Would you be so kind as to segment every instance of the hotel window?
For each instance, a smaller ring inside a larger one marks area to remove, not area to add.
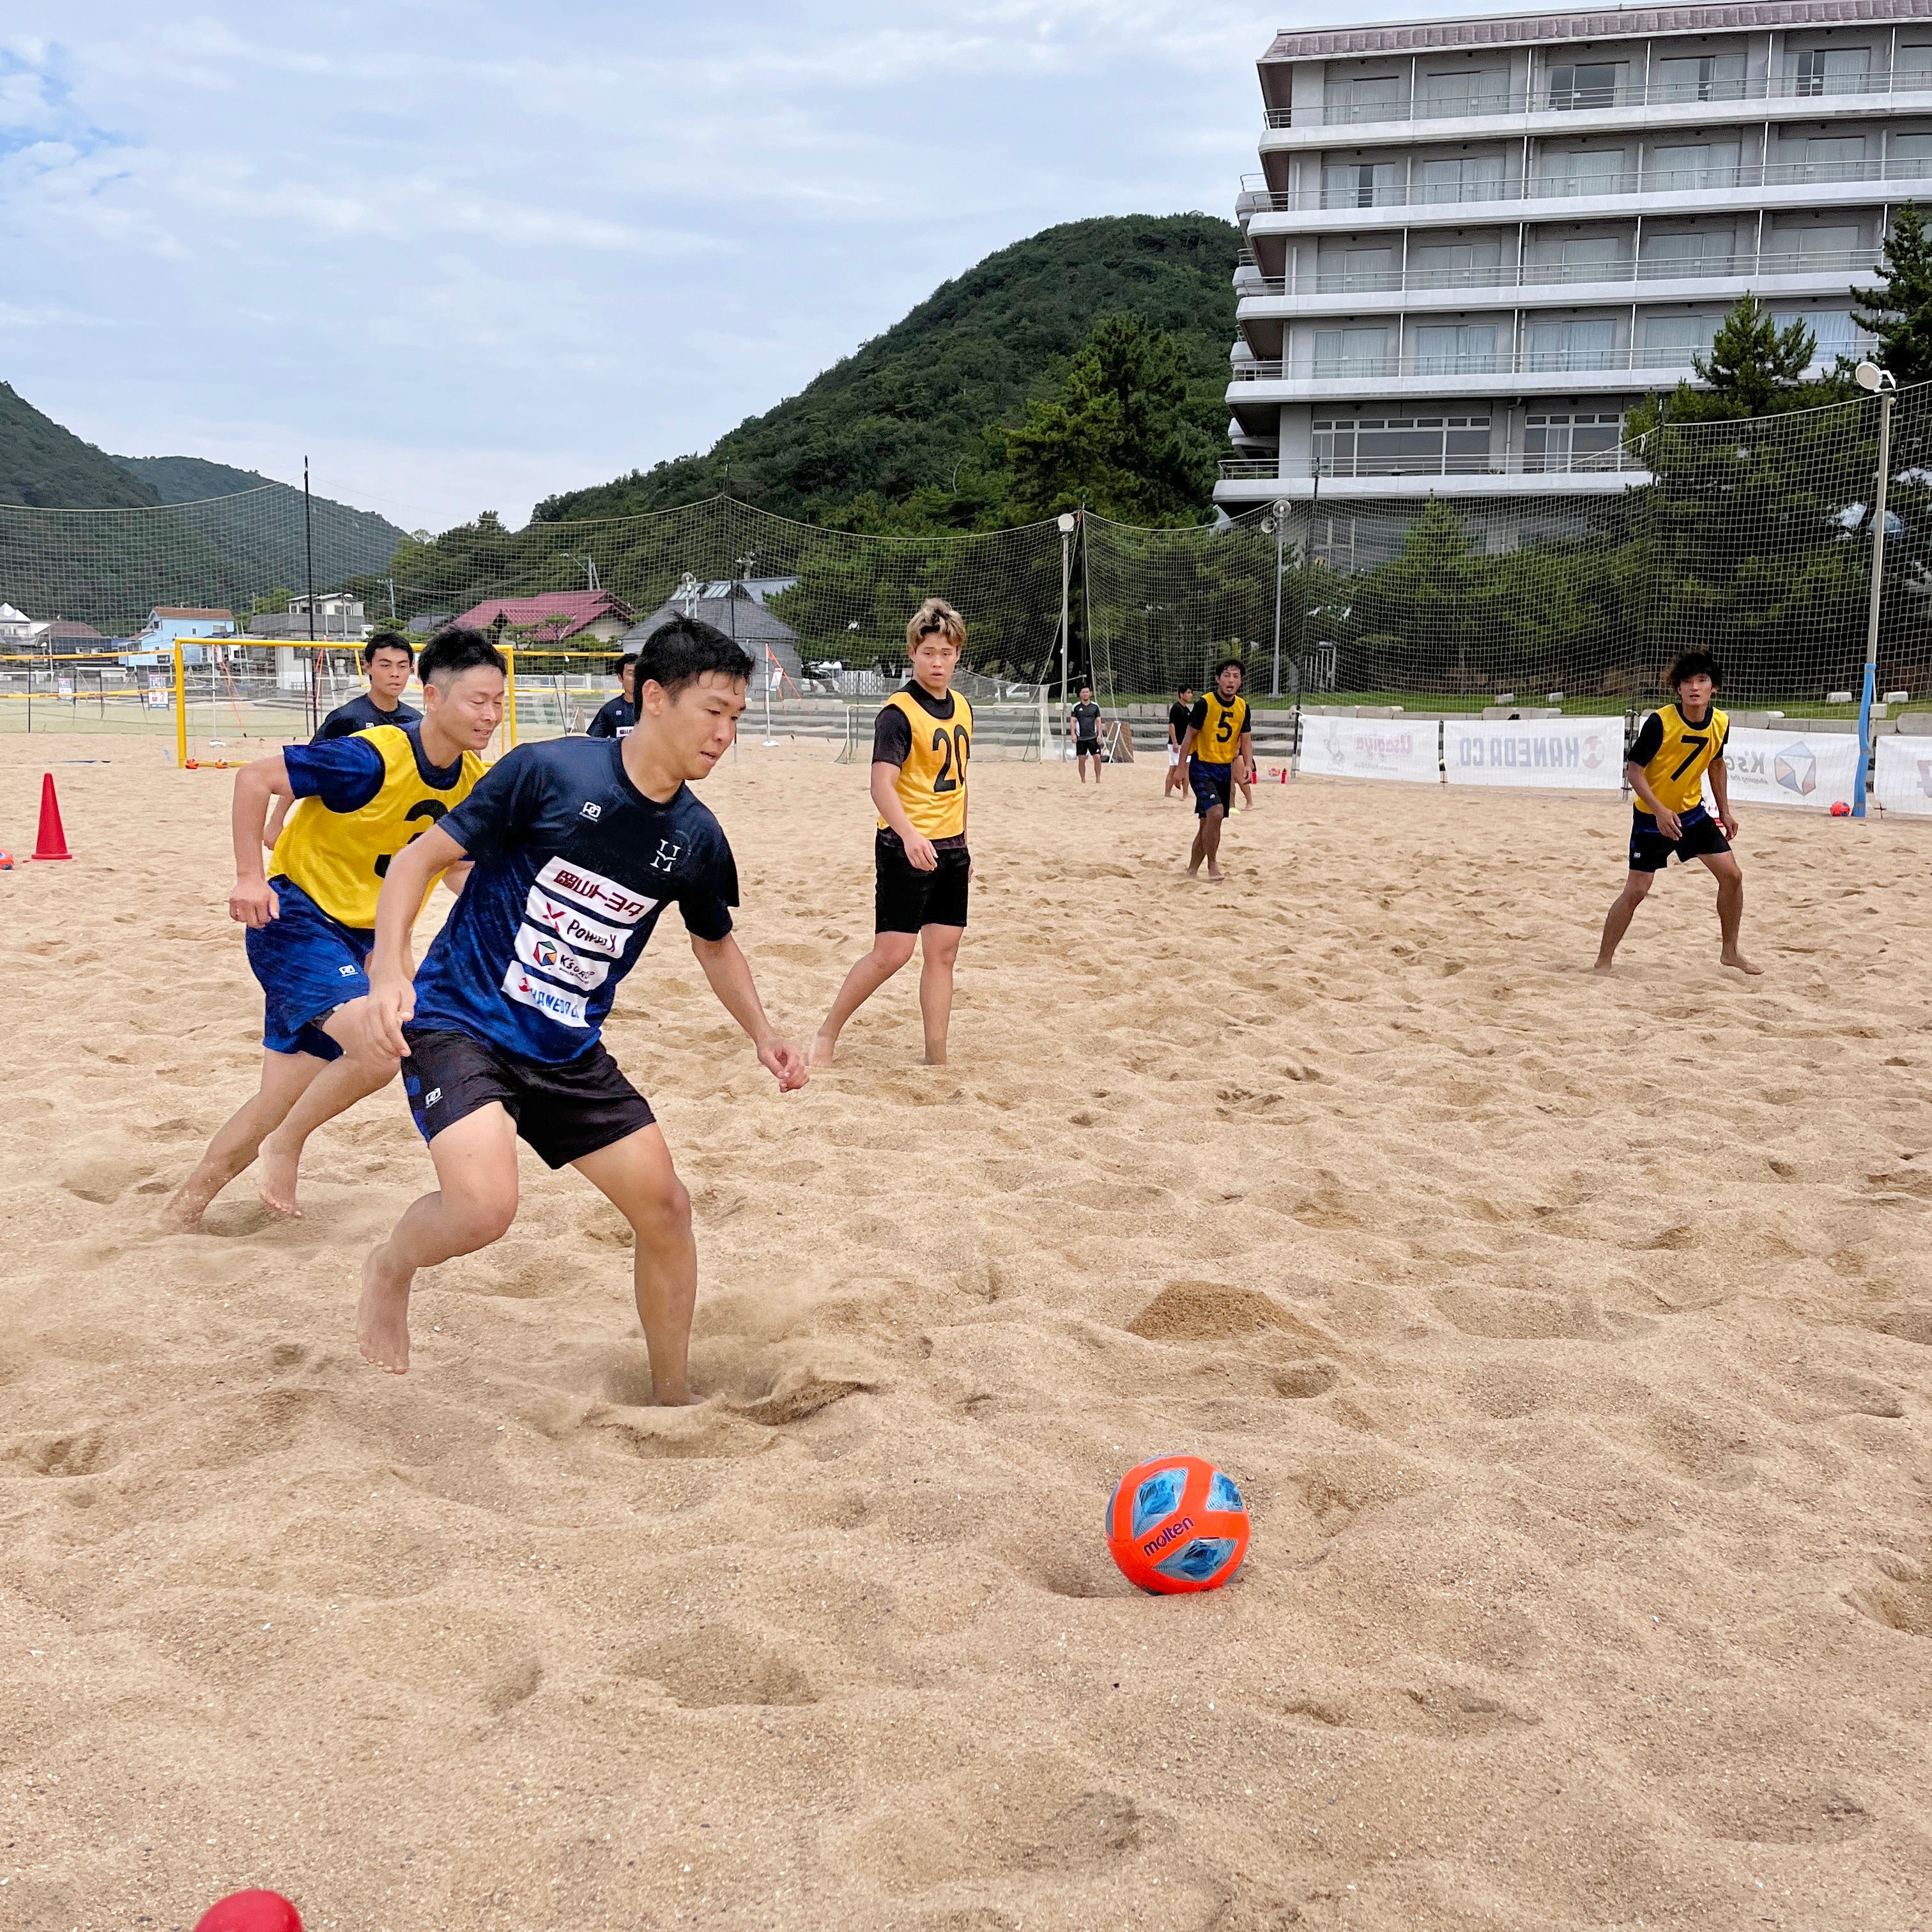
[[[1860,248],[1860,230],[1856,226],[1829,226],[1818,224],[1773,232],[1761,272],[1820,272],[1854,266],[1852,259]]]
[[[1804,171],[1806,176],[1814,179],[1840,180],[1864,178],[1866,172],[1867,144],[1863,135],[1808,138],[1804,143]]]
[[[1409,256],[1411,285],[1418,288],[1486,285],[1498,279],[1502,263],[1502,248],[1499,240],[1492,239],[1412,244]]]
[[[1313,457],[1317,472],[1334,476],[1479,473],[1489,469],[1491,419],[1486,416],[1456,416],[1317,419],[1312,423]]]
[[[1917,177],[1932,173],[1932,134],[1916,133],[1892,135],[1890,138],[1886,173],[1894,177]],[[1932,76],[1928,76],[1928,85],[1932,85]]]
[[[1526,366],[1532,370],[1555,370],[1608,368],[1616,360],[1616,322],[1607,317],[1532,322],[1527,332]]]
[[[1412,325],[1408,332],[1412,345],[1412,362],[1414,372],[1420,375],[1492,372],[1497,361],[1497,326],[1488,325]]]
[[[1370,206],[1392,202],[1398,199],[1397,168],[1393,163],[1371,164],[1348,163],[1324,163],[1322,170],[1322,204],[1324,208],[1352,206]]]
[[[1793,91],[1802,96],[1864,92],[1868,88],[1871,50],[1864,47],[1811,50],[1798,54],[1792,68]]]
[[[1730,142],[1656,146],[1648,152],[1645,166],[1644,187],[1652,191],[1682,191],[1732,185],[1736,182],[1740,153],[1739,143]]]
[[[1620,148],[1545,154],[1540,159],[1538,180],[1539,191],[1545,195],[1568,196],[1618,193],[1629,187],[1628,151]]]
[[[1651,316],[1645,319],[1643,346],[1640,359],[1646,364],[1688,368],[1694,355],[1708,355],[1720,318],[1708,316]]]
[[[1802,323],[1814,336],[1816,344],[1814,362],[1828,364],[1839,356],[1850,357],[1856,352],[1857,332],[1853,318],[1850,310],[1807,310],[1774,311],[1772,319],[1780,332],[1794,323]]]
[[[1419,81],[1418,116],[1445,116],[1507,112],[1510,104],[1508,71],[1505,69],[1475,70],[1464,68],[1424,74]]]
[[[1394,373],[1391,350],[1393,332],[1387,328],[1346,328],[1315,331],[1313,374],[1316,378],[1358,379],[1380,376]]]
[[[1575,111],[1616,105],[1628,70],[1625,63],[1558,64],[1550,69],[1549,104],[1552,109]]]
[[[1360,76],[1327,84],[1324,91],[1324,117],[1330,122],[1401,118],[1407,109],[1406,75],[1393,74],[1374,76]]]
[[[1575,468],[1606,466],[1606,459],[1618,449],[1622,440],[1623,418],[1616,412],[1532,412],[1527,418],[1524,454],[1526,470],[1568,471]]]
[[[1430,160],[1422,162],[1420,200],[1428,203],[1498,199],[1504,191],[1504,158],[1494,155]]]
[[[1558,249],[1560,279],[1570,281],[1618,279],[1624,272],[1624,244],[1618,236],[1572,237],[1560,242]]]
[[[1709,274],[1730,272],[1736,238],[1734,230],[1719,231],[1652,233],[1645,236],[1643,246],[1643,274],[1647,277]]]
[[[1744,56],[1742,53],[1664,58],[1658,64],[1658,83],[1652,90],[1652,100],[1670,102],[1734,99],[1742,97],[1746,68]]]
[[[1399,286],[1400,278],[1396,250],[1391,247],[1324,250],[1318,256],[1318,289],[1323,291],[1384,290]]]

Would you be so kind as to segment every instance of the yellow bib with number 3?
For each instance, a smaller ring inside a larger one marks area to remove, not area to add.
[[[373,929],[382,880],[395,854],[466,799],[485,770],[479,755],[464,752],[458,781],[446,789],[437,789],[423,778],[410,736],[397,726],[380,726],[354,735],[375,744],[386,766],[382,786],[365,806],[350,812],[332,812],[315,796],[301,800],[290,816],[271,858],[271,872],[288,878],[331,916],[356,930]]]

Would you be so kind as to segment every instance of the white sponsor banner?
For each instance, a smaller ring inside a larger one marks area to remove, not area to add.
[[[1303,769],[1313,773],[1432,784],[1440,783],[1440,728],[1438,721],[1304,716]]]
[[[552,897],[532,885],[526,896],[526,918],[562,937],[577,949],[614,958],[621,956],[632,934],[632,930],[610,926],[590,919],[566,901]]]
[[[1764,804],[1804,806],[1827,811],[1834,802],[1852,801],[1860,749],[1856,734],[1847,732],[1806,733],[1732,728],[1726,746],[1729,794],[1732,804]]]
[[[1496,721],[1444,720],[1442,758],[1447,782],[1450,785],[1482,785],[1618,790],[1622,787],[1623,764],[1622,720],[1613,717],[1567,719]]]
[[[535,882],[537,886],[581,900],[604,917],[626,926],[633,925],[658,903],[656,898],[641,896],[629,888],[604,875],[554,856],[540,869]],[[673,858],[680,848],[670,848]],[[660,842],[661,855],[664,842]]]
[[[1879,737],[1875,742],[1875,769],[1873,795],[1888,812],[1932,817],[1932,736],[1888,735]]]
[[[532,976],[514,962],[506,970],[502,988],[509,998],[542,1012],[562,1025],[588,1029],[586,1000]]]
[[[516,953],[520,960],[542,973],[586,993],[602,985],[609,975],[609,962],[579,954],[552,933],[538,929],[526,922],[520,926],[516,937]]]

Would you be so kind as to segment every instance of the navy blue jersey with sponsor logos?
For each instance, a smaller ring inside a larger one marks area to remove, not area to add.
[[[610,740],[566,739],[518,746],[490,770],[466,800],[440,822],[475,862],[472,874],[416,975],[415,1026],[461,1030],[530,1059],[556,1064],[578,1057],[596,1042],[620,982],[637,962],[665,904],[676,902],[688,930],[707,940],[726,937],[739,894],[734,860],[722,826],[687,786],[662,805],[638,792],[622,770],[621,743]]]

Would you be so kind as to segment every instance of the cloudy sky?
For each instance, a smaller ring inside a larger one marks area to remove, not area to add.
[[[1229,210],[1260,119],[1254,61],[1276,26],[1467,8],[1364,3],[1271,8],[1207,0],[808,0],[376,4],[298,0],[160,8],[127,0],[26,0],[40,32],[0,29],[0,380],[85,437],[119,454],[195,454],[293,478],[308,452],[321,492],[437,530],[490,507],[520,524],[535,498],[697,448],[788,394],[988,251],[1056,222],[1100,214]]]

